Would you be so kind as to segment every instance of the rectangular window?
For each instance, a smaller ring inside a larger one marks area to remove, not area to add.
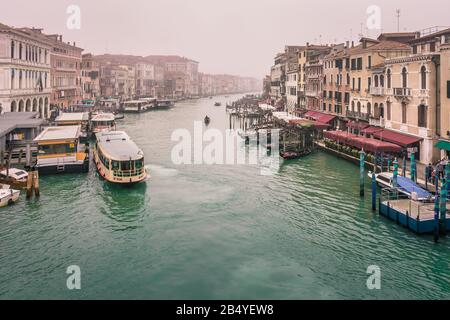
[[[450,81],[447,81],[447,98],[450,99]]]
[[[370,69],[372,66],[372,58],[370,55],[368,58],[368,68]]]
[[[362,70],[363,66],[363,60],[362,58],[358,58],[357,61],[357,68],[358,70]]]
[[[358,91],[361,91],[361,78],[358,78]]]

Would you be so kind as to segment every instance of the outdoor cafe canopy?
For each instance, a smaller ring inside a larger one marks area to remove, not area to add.
[[[399,146],[391,143],[356,135],[341,131],[331,131],[324,133],[324,137],[331,140],[350,146],[374,153],[400,153],[403,149]]]

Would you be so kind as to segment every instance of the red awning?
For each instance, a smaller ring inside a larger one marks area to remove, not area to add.
[[[305,117],[308,117],[313,119],[316,121],[327,124],[329,123],[336,118],[336,116],[323,113],[314,111],[310,111],[305,114]]]
[[[331,132],[325,132],[324,137],[331,140],[350,146],[370,152],[375,153],[400,153],[403,149],[399,146],[391,143],[378,140],[370,138],[366,138],[362,136],[353,135],[346,132],[340,131],[335,131]]]
[[[347,127],[350,128],[354,129],[361,130],[365,129],[369,127],[369,124],[365,122],[357,122],[351,121],[347,123]]]
[[[371,135],[377,132],[383,131],[385,129],[378,127],[370,126],[366,128],[361,131],[361,133]]]
[[[382,130],[384,131],[377,132],[373,134],[374,137],[383,141],[387,141],[396,144],[405,148],[407,148],[423,140],[423,138],[407,135],[392,131],[388,130]]]
[[[294,119],[296,120],[291,120],[290,119],[289,124],[293,125],[306,126],[311,126],[318,130],[324,130],[329,128],[329,125],[327,124],[315,121],[303,119]]]

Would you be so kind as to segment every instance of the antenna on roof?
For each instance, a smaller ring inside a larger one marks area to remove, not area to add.
[[[400,24],[401,10],[399,9],[396,10],[397,24],[397,32],[400,32]]]

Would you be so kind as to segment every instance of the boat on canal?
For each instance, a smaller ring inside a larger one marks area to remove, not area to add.
[[[38,146],[38,154],[35,166],[39,173],[43,175],[49,174],[70,173],[85,173],[89,171],[89,148],[80,142],[81,134],[81,126],[65,126],[61,127],[47,127],[34,140]]]
[[[91,129],[93,134],[96,134],[100,132],[109,131],[114,131],[116,128],[116,121],[115,123],[116,118],[114,114],[110,113],[101,113],[99,114],[94,116],[91,120]]]
[[[156,109],[169,109],[173,107],[174,105],[174,101],[169,99],[158,99],[156,102]]]
[[[128,101],[124,102],[122,108],[124,113],[141,113],[146,112],[152,109],[154,105],[150,102],[146,100],[131,100],[133,101]]]
[[[214,105],[214,106],[219,107],[222,105],[220,102],[216,102]]]
[[[0,207],[5,207],[9,205],[11,205],[17,202],[20,196],[20,190],[17,190],[11,189],[9,185],[0,185]]]
[[[378,185],[383,188],[396,189],[400,193],[406,196],[411,199],[419,201],[433,201],[435,197],[431,193],[420,186],[414,182],[412,180],[402,176],[397,176],[397,188],[394,187],[393,177],[393,173],[383,172],[384,173],[375,174],[376,180]],[[371,180],[372,178],[373,172],[369,172],[368,175]]]
[[[5,169],[0,172],[0,184],[4,184],[12,186],[13,188],[20,189],[25,189],[27,184],[28,177],[28,173],[24,170],[15,168],[8,168],[10,169]]]
[[[299,152],[291,151],[281,152],[280,155],[283,159],[288,160],[294,160],[302,158],[307,156],[311,154],[313,152],[310,150],[306,150]]]
[[[147,178],[147,172],[144,165],[144,153],[130,138],[124,131],[114,131],[112,132],[101,132],[96,134],[97,141],[94,147],[94,162],[99,173],[102,178],[111,183],[123,185],[130,185],[142,182]]]

